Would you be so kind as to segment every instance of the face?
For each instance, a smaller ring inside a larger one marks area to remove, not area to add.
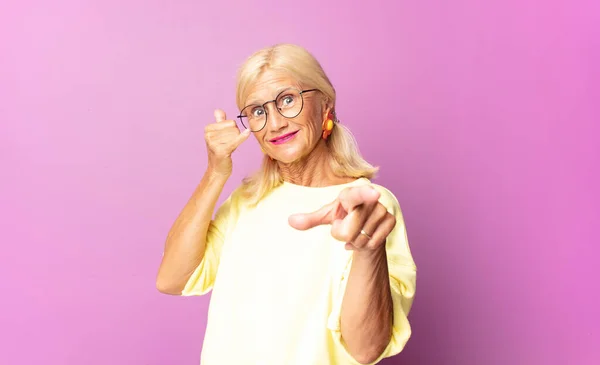
[[[304,157],[310,153],[321,139],[322,131],[322,123],[325,119],[330,109],[322,93],[315,91],[303,93],[301,97],[294,97],[295,93],[290,89],[303,90],[297,81],[280,72],[266,71],[258,80],[246,99],[245,105],[255,105],[259,107],[245,110],[244,114],[266,118],[266,125],[259,131],[253,133],[263,150],[273,158],[284,163],[292,163]],[[303,99],[303,104],[300,113],[292,118],[285,117],[282,113],[288,115],[295,114],[294,110],[302,104]],[[270,102],[262,107],[265,102],[278,98],[278,102]],[[283,112],[278,112],[277,107]]]

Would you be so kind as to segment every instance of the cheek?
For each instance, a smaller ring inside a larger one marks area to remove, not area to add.
[[[263,146],[264,144],[264,134],[265,134],[264,130],[262,131],[257,133],[253,133],[256,141],[257,141],[260,146]]]
[[[311,118],[304,123],[304,129],[306,132],[306,138],[309,140],[313,140],[320,132],[319,126],[316,123],[314,118]]]
[[[310,113],[307,113],[306,117],[303,121],[303,123],[307,129],[316,134],[321,132],[321,126],[322,122],[320,120],[320,114],[315,110],[310,110]]]

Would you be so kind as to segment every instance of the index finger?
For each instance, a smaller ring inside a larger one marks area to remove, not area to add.
[[[288,217],[288,221],[291,226],[299,230],[305,230],[313,228],[321,225],[328,224],[332,224],[332,214],[335,209],[337,201],[333,202],[328,204],[313,212],[309,213],[304,213],[294,214]]]

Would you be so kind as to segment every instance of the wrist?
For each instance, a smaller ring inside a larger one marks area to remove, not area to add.
[[[371,262],[378,262],[382,260],[386,260],[387,258],[385,244],[384,244],[375,249],[355,250],[353,253],[353,259],[355,260]]]
[[[206,171],[205,175],[209,181],[214,182],[224,182],[228,180],[231,175],[231,173],[221,172],[210,167],[206,169]]]

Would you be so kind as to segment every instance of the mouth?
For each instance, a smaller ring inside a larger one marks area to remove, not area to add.
[[[293,132],[289,133],[277,137],[270,140],[268,141],[270,142],[277,145],[278,144],[286,143],[287,142],[294,138],[298,131]]]

